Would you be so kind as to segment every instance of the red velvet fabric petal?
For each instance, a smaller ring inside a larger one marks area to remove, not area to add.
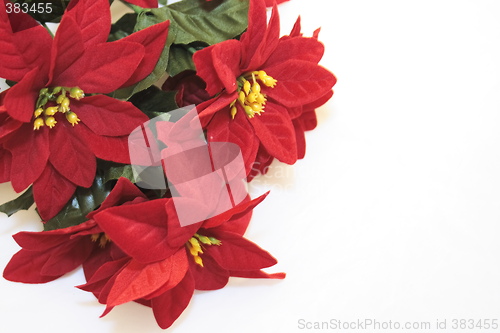
[[[34,131],[31,124],[27,124],[22,126],[17,130],[15,138],[6,142],[4,147],[10,151],[12,155],[11,177],[12,186],[16,192],[20,192],[38,179],[44,170],[48,160],[50,152],[49,149],[48,128],[43,128],[38,131]]]
[[[2,2],[1,6],[0,15],[0,77],[19,82],[28,72],[34,68],[41,67],[48,63],[49,52],[43,52],[49,47],[52,42],[51,37],[45,29],[37,24],[33,25],[34,20],[21,22],[13,17],[9,21],[9,17],[6,12],[4,2]],[[40,68],[41,71],[46,71],[46,68]],[[20,14],[14,14],[17,18]],[[11,26],[11,21],[14,26]]]
[[[76,134],[79,135],[82,140],[87,143],[89,147],[98,158],[119,163],[130,164],[130,158],[128,146],[128,136],[115,137],[101,136],[92,132],[85,124],[81,123],[73,128]]]
[[[210,255],[201,255],[203,262],[203,267],[195,263],[191,255],[187,255],[190,257],[189,260],[190,270],[193,276],[195,283],[195,290],[217,290],[222,288],[228,284],[229,278],[229,272],[225,269],[220,266]]]
[[[140,262],[145,263],[149,263],[164,259],[176,252],[177,248],[171,248],[165,240],[167,236],[167,215],[164,208],[167,199],[159,199],[141,203],[109,208],[93,216],[98,224],[123,251]]]
[[[72,271],[81,265],[87,258],[90,254],[94,246],[94,244],[89,237],[85,238],[80,238],[72,242],[67,243],[53,251],[51,256],[43,266],[40,271],[41,275],[56,276],[61,276]]]
[[[145,8],[157,8],[158,6],[158,0],[123,0],[125,1],[132,4]]]
[[[33,193],[38,212],[42,218],[45,221],[53,217],[61,211],[61,210],[70,199],[76,189],[76,185],[68,180],[59,173],[56,170],[49,162],[47,164],[41,175],[33,184]]]
[[[257,270],[253,271],[230,271],[230,276],[234,277],[249,278],[260,278],[279,279],[283,279],[287,276],[286,275],[285,273],[279,273],[269,274],[264,272],[260,270]]]
[[[171,256],[161,261],[145,264],[132,260],[119,272],[107,298],[107,305],[111,307],[141,298],[155,292],[158,289],[165,289],[161,286],[167,285],[166,291],[171,289],[180,283],[184,277],[188,268],[188,265],[185,251],[183,249]]]
[[[275,51],[269,57],[263,66],[265,68],[280,64],[291,59],[308,61],[317,64],[321,59],[324,53],[324,45],[316,39],[312,38],[298,37],[293,38],[284,38],[280,39]]]
[[[112,284],[111,278],[113,277],[113,282],[116,277],[117,273],[121,271],[131,260],[128,256],[117,260],[113,260],[102,263],[95,271],[94,273],[90,275],[90,271],[88,272],[86,268],[93,267],[95,270],[95,266],[93,264],[87,265],[88,261],[83,264],[87,278],[87,283],[76,287],[86,291],[93,292],[96,297],[101,301],[105,302],[107,297],[101,297],[101,294],[105,286],[109,283],[109,288],[111,288]],[[108,253],[104,251],[100,253],[103,255]],[[92,256],[91,260],[94,258]]]
[[[279,105],[269,101],[266,105],[265,113],[250,119],[250,123],[253,127],[258,138],[269,154],[276,158],[282,162],[289,164],[295,163],[297,159],[297,155],[294,128],[286,109]]]
[[[1,148],[0,149],[0,183],[2,183],[10,181],[11,166],[12,162],[12,158],[11,154],[8,150]]]
[[[138,82],[148,76],[153,71],[164,48],[169,29],[170,21],[165,21],[134,33],[117,42],[134,42],[143,45],[147,51],[144,56],[144,57],[132,75],[126,82],[122,84],[122,87],[126,87]],[[148,2],[156,3],[156,0]],[[157,4],[152,7],[157,7]]]
[[[279,15],[276,6],[274,6],[269,23],[262,40],[256,49],[249,47],[247,47],[244,42],[242,48],[246,51],[243,55],[242,62],[242,72],[259,69],[268,58],[275,51],[279,41],[280,28]]]
[[[265,69],[267,74],[279,80],[277,85],[273,88],[269,90],[269,94],[273,99],[286,106],[290,107],[301,106],[315,101],[326,94],[330,90],[336,82],[335,76],[330,72],[322,67],[308,61],[302,60],[297,60],[293,59]]]
[[[175,287],[179,284],[186,274],[189,268],[188,258],[184,246],[178,250],[178,251],[173,257],[174,263],[172,269],[170,273],[170,277],[166,283],[152,293],[144,297],[144,299],[149,300],[159,296]]]
[[[109,34],[111,23],[111,16],[109,6],[109,2],[106,0],[80,0],[76,1],[72,1],[68,7],[61,22],[61,26],[65,26],[65,20],[72,18],[77,24],[81,32],[82,38],[85,48],[100,43],[106,42]]]
[[[76,185],[87,188],[91,186],[95,177],[96,167],[96,160],[94,155],[84,142],[78,135],[74,135],[72,126],[63,119],[54,128],[49,130],[49,142],[51,149],[49,160],[57,172]]]
[[[147,197],[141,192],[139,188],[132,183],[128,178],[120,177],[110,193],[102,203],[98,209],[88,214],[87,218],[91,218],[97,213],[114,206],[119,206],[127,202],[129,202],[137,198],[147,199]]]
[[[110,93],[122,86],[131,76],[139,65],[145,54],[145,49],[141,44],[129,42],[118,41],[111,43],[105,43],[91,46],[85,49],[83,56],[77,61],[75,61],[64,77],[58,77],[53,80],[59,85],[66,86],[78,86],[86,93]],[[76,73],[83,71],[79,77],[73,75],[73,68]]]
[[[105,95],[97,95],[88,97],[78,101],[72,101],[72,108],[77,114],[83,123],[97,135],[112,136],[122,136],[129,135],[136,128],[150,119],[145,114],[129,102],[121,101]]]
[[[229,108],[230,103],[237,98],[237,94],[235,91],[234,93],[228,94],[223,93],[217,97],[207,101],[197,106],[197,109],[199,113],[199,119],[201,124],[204,129],[212,119],[214,114],[220,111],[225,112],[229,118],[230,113]]]
[[[34,251],[45,252],[64,243],[69,241],[71,235],[80,231],[94,227],[96,222],[88,221],[79,225],[67,228],[41,232],[19,232],[13,236],[14,240],[25,250]]]
[[[305,131],[303,127],[301,122],[297,120],[294,120],[293,123],[295,131],[296,136],[297,152],[297,158],[302,160],[305,156],[306,148],[305,136],[304,131]]]
[[[162,329],[166,329],[171,326],[176,319],[180,316],[189,303],[194,292],[195,286],[194,280],[189,271],[188,271],[184,278],[176,287],[153,299],[151,304],[155,318],[158,324]]]
[[[279,4],[283,3],[287,1],[290,1],[288,0],[265,0],[265,3],[267,7],[272,7],[274,3]]]
[[[45,83],[45,79],[42,73],[37,69],[33,69],[24,76],[22,80],[8,90],[4,99],[4,105],[9,115],[14,119],[25,123],[30,122],[33,116],[33,113],[36,101],[38,97],[39,91]]]
[[[266,30],[264,27],[267,27],[267,20],[266,5],[264,0],[254,0],[250,2],[248,18],[248,28],[246,32],[241,36],[240,40],[242,44],[242,49],[246,50],[242,56],[246,58],[241,64],[242,68],[248,67],[252,55],[254,54],[264,37]]]
[[[236,144],[240,147],[242,154],[247,174],[250,172],[253,163],[259,146],[259,142],[252,127],[249,122],[253,121],[254,119],[249,120],[243,110],[239,108],[234,119],[231,119],[230,110],[227,108],[216,113],[207,127],[207,136],[209,142],[231,142]]]
[[[256,206],[266,198],[269,193],[270,192],[266,192],[266,193],[252,200],[245,200],[241,203],[229,210],[223,213],[206,220],[203,224],[202,227],[206,229],[218,227],[224,223],[231,220],[233,216],[240,214],[244,215],[252,210]],[[231,221],[229,224],[233,222]]]
[[[63,19],[52,44],[50,68],[49,81],[50,86],[66,86],[71,87],[75,86],[78,79],[85,73],[85,69],[81,64],[80,59],[84,53],[84,46],[80,30],[74,19],[70,16]]]
[[[239,68],[242,51],[240,42],[236,40],[228,40],[221,43],[216,44],[199,51],[194,54],[193,59],[195,65],[197,69],[197,75],[201,77],[207,84],[206,90],[210,95],[214,95],[225,89],[229,93],[233,93],[237,89],[236,79],[241,73]]]
[[[5,268],[2,276],[9,281],[27,283],[45,283],[56,279],[60,276],[44,276],[40,274],[41,269],[50,257],[51,253],[41,253],[32,251],[22,250],[13,256]]]
[[[219,246],[209,246],[205,248],[205,253],[213,257],[214,260],[222,267],[228,270],[241,270],[245,271],[250,270],[257,270],[275,265],[277,260],[264,250],[254,243],[246,239],[239,235],[214,229],[210,230],[211,236],[221,240],[222,244]]]

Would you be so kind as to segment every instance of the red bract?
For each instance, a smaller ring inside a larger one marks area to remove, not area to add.
[[[335,75],[318,65],[324,50],[323,45],[315,38],[305,38],[300,35],[300,27],[295,26],[291,35],[279,38],[279,17],[275,6],[268,25],[266,19],[266,8],[263,0],[252,0],[250,4],[248,29],[239,40],[229,40],[206,48],[195,53],[194,60],[198,75],[207,83],[206,91],[214,98],[198,106],[202,125],[206,128],[209,141],[230,142],[238,144],[242,150],[248,174],[250,172],[254,161],[266,157],[258,156],[259,152],[264,152],[270,156],[288,164],[293,164],[299,156],[296,135],[296,128],[292,120],[300,117],[305,106],[312,104],[328,95],[336,81]]]
[[[90,257],[95,261],[95,257],[101,257],[105,252],[107,256],[118,259],[126,255],[114,244],[109,242],[109,238],[104,234],[102,230],[91,217],[95,214],[108,208],[130,202],[147,201],[146,197],[128,180],[121,178],[98,210],[90,214],[88,221],[73,227],[42,232],[21,232],[13,236],[22,249],[15,254],[6,267],[3,274],[4,278],[11,281],[29,283],[44,283],[54,280],[78,267]]]
[[[158,6],[158,1],[156,0],[122,0],[124,1],[131,4],[145,8],[157,8]]]
[[[88,0],[73,1],[64,14],[54,40],[46,30],[27,15],[6,13],[4,0],[0,8],[0,76],[18,83],[7,91],[4,100],[5,113],[0,111],[0,141],[12,156],[10,179],[14,188],[18,193],[33,183],[33,191],[38,210],[43,219],[48,219],[56,215],[72,195],[77,186],[89,187],[94,179],[96,167],[96,158],[129,164],[127,136],[135,128],[148,119],[142,112],[131,104],[97,93],[106,94],[122,87],[130,86],[146,77],[154,68],[165,43],[169,22],[161,23],[112,43],[106,43],[110,28],[109,2],[105,0],[92,1]]]
[[[284,273],[272,274],[264,273],[261,269],[276,264],[276,260],[268,253],[242,236],[250,220],[252,209],[264,199],[265,195],[251,201],[247,200],[224,213],[200,223],[181,227],[177,218],[172,199],[161,199],[106,209],[92,216],[108,237],[128,256],[118,259],[103,256],[94,262],[89,261],[83,264],[89,281],[80,288],[94,293],[100,302],[107,305],[104,315],[117,305],[132,301],[151,306],[159,326],[163,328],[169,327],[188,305],[195,289],[204,290],[220,289],[226,285],[230,276],[253,278],[284,278]]]

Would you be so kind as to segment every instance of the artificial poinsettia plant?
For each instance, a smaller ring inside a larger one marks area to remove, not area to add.
[[[291,165],[305,156],[305,131],[314,129],[317,123],[315,110],[332,97],[336,76],[318,64],[325,52],[316,30],[311,38],[302,35],[299,19],[289,34],[281,36],[277,4],[285,1],[243,0],[198,1],[184,0],[171,4],[154,0],[127,0],[122,2],[131,9],[112,25],[109,0],[79,0],[48,2],[43,13],[29,1],[0,0],[0,76],[10,87],[0,93],[0,182],[9,182],[20,197],[0,206],[0,211],[10,215],[35,204],[42,221],[43,232],[19,232],[14,238],[21,248],[6,266],[3,276],[12,282],[45,283],[54,280],[79,267],[83,267],[86,280],[79,288],[94,294],[99,302],[106,305],[104,315],[122,303],[134,302],[151,307],[158,325],[163,328],[169,328],[190,302],[195,290],[223,289],[230,277],[284,279],[284,273],[267,273],[261,270],[277,264],[276,259],[244,236],[254,209],[268,194],[253,199],[247,194],[224,209],[222,202],[227,186],[210,191],[217,200],[210,207],[193,200],[206,194],[196,187],[172,184],[165,165],[158,164],[162,178],[169,186],[145,186],[133,165],[130,140],[135,130],[141,129],[149,139],[155,139],[163,157],[168,152],[223,142],[239,148],[243,178],[248,181],[265,172],[274,159]],[[192,210],[206,214],[195,223],[183,224],[178,201]],[[176,109],[195,104],[196,118],[170,119]],[[204,170],[200,160],[187,154],[192,170]],[[200,125],[204,138],[185,133],[194,124]],[[47,27],[47,22],[58,22],[55,33]],[[153,127],[145,126],[158,117],[162,120]],[[273,7],[268,23],[268,7]]]

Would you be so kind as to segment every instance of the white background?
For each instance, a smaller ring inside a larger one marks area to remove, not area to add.
[[[301,15],[305,34],[310,35],[317,26],[323,27],[319,38],[326,44],[326,53],[322,63],[339,77],[333,100],[318,110],[319,124],[315,131],[307,134],[307,158],[293,166],[273,165],[270,175],[256,180],[251,188],[254,196],[270,189],[272,194],[256,209],[247,237],[271,252],[280,262],[270,272],[284,271],[289,275],[282,281],[232,279],[224,290],[196,293],[189,307],[169,331],[181,332],[302,332],[297,321],[363,320],[369,318],[384,322],[432,322],[434,332],[436,320],[447,320],[449,333],[453,319],[500,319],[500,77],[500,1],[386,1],[293,0],[280,6],[283,33],[289,32],[297,15]],[[72,287],[84,283],[83,273],[79,270],[47,285],[26,285],[0,280],[0,332],[110,332],[114,333],[159,332],[150,309],[136,304],[118,306],[106,318],[98,318],[104,309],[92,295]],[[18,248],[10,236],[20,230],[42,230],[34,211],[20,213],[9,219],[2,214],[0,224],[0,265],[2,269]],[[8,183],[0,187],[1,202],[16,197]],[[476,329],[461,332],[482,332]]]

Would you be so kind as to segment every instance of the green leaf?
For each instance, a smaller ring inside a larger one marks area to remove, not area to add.
[[[249,1],[233,0],[203,2],[190,0],[185,0],[160,8],[146,9],[139,14],[138,21],[136,29],[141,29],[163,21],[170,20],[171,24],[169,33],[175,35],[174,44],[189,44],[195,42],[203,42],[209,45],[215,44],[235,37],[242,33],[248,26],[248,13]]]
[[[233,0],[204,1],[185,0],[160,8],[144,9],[138,15],[135,31],[141,30],[153,25],[167,20],[171,21],[168,38],[165,47],[155,68],[149,76],[134,86],[122,89],[114,93],[113,97],[121,99],[127,99],[134,94],[151,86],[161,78],[168,69],[178,73],[186,69],[194,69],[191,58],[194,50],[190,49],[192,43],[211,45],[239,36],[248,26],[248,13],[249,1]],[[180,54],[181,56],[173,65],[169,66],[169,61]],[[176,46],[184,43],[186,50],[180,50]],[[172,50],[175,54],[171,55],[171,46],[175,46]]]
[[[111,26],[110,34],[108,38],[108,42],[115,41],[122,38],[126,37],[134,32],[134,28],[136,24],[137,20],[137,13],[127,13],[121,17],[118,21]]]
[[[114,184],[111,182],[105,182],[104,174],[99,170],[94,181],[94,182],[90,188],[86,188],[78,187],[73,196],[62,210],[53,218],[47,221],[44,226],[44,231],[59,229],[81,224],[87,220],[86,215],[96,209],[104,200],[109,194]]]
[[[194,63],[192,59],[194,52],[197,50],[191,46],[183,44],[173,44],[171,47],[167,71],[169,75],[174,76],[186,70],[196,70]]]
[[[135,182],[133,173],[131,165],[118,163],[109,161],[101,160],[97,159],[97,168],[102,171],[104,184],[110,181],[117,180],[122,177],[129,179],[131,182]]]
[[[129,100],[135,106],[152,118],[153,118],[165,112],[175,110],[179,108],[175,100],[176,91],[171,91],[167,92],[160,89],[155,86],[152,86],[147,89],[133,95]]]
[[[15,199],[0,205],[0,212],[6,213],[9,217],[20,210],[26,210],[30,208],[34,204],[34,200],[32,192],[32,187],[29,187],[28,189]]]

